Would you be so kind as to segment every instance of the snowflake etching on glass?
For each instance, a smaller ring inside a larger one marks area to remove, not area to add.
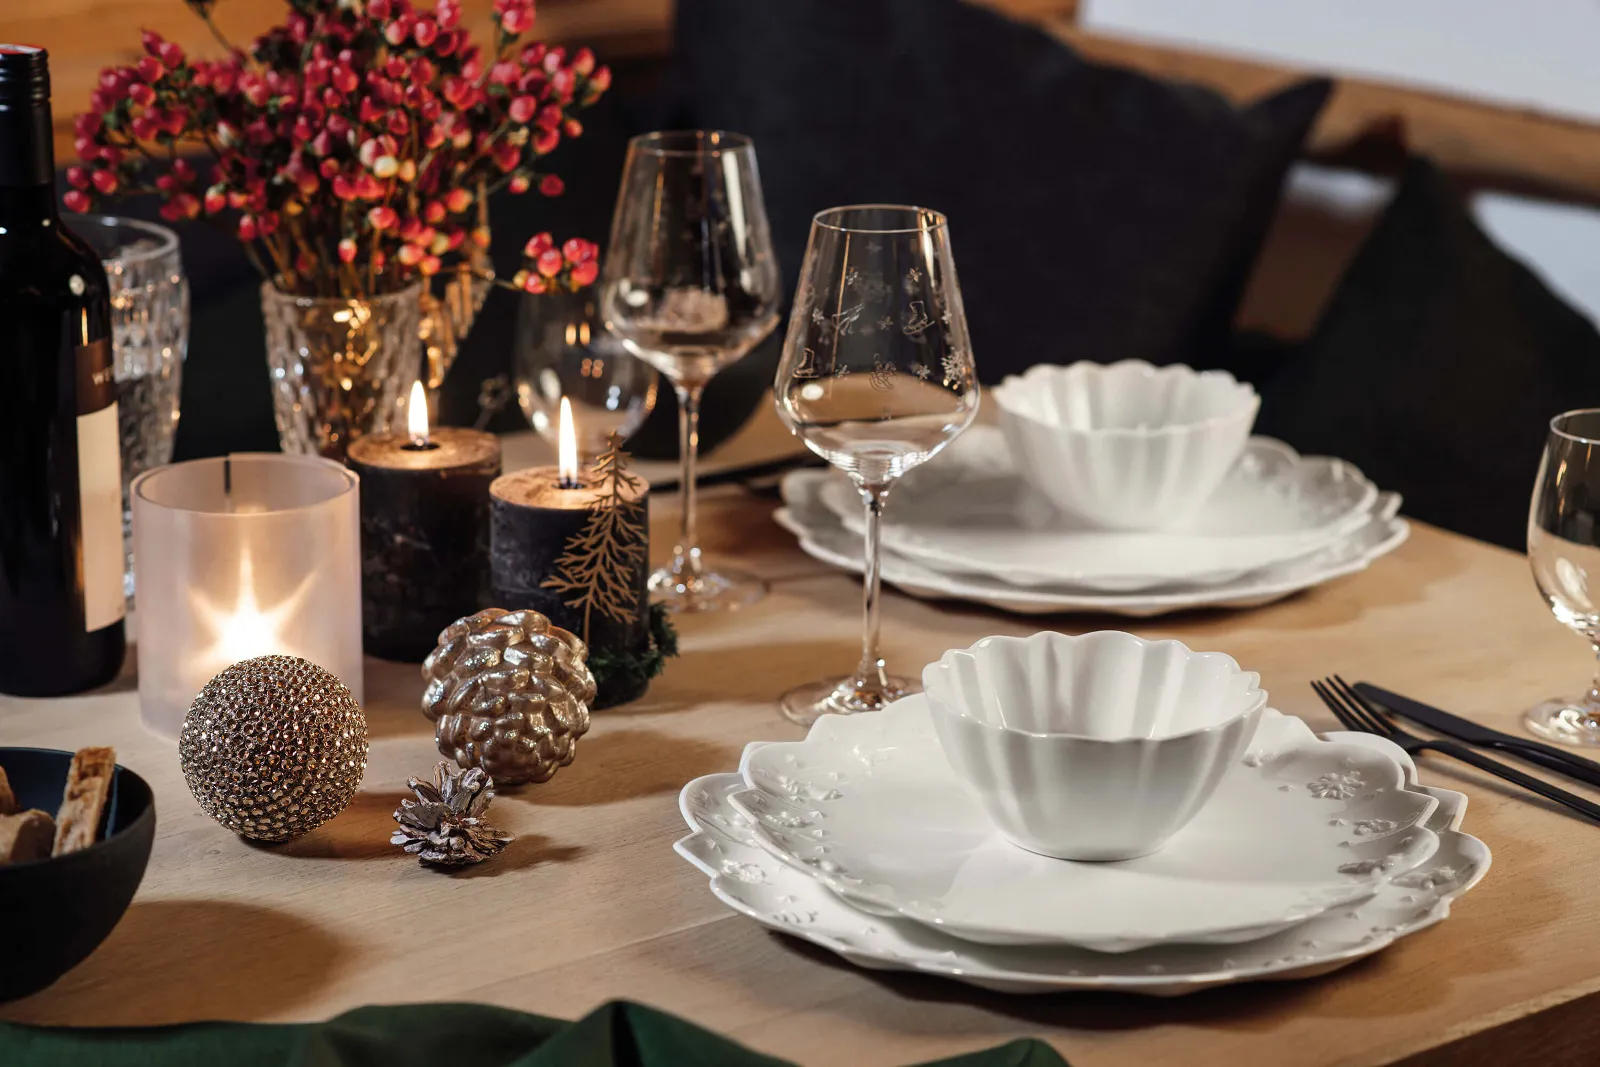
[[[930,376],[932,372],[932,368],[926,364],[922,363],[917,363],[912,368],[911,373],[921,380],[926,381]]]
[[[861,282],[861,275],[858,269],[853,267],[847,270],[844,279],[844,286],[851,288],[857,288]]]
[[[941,366],[944,384],[948,387],[964,390],[970,386],[971,365],[960,348],[951,348],[942,357]]]
[[[893,327],[894,323],[894,319],[891,315],[885,314],[879,319],[877,324],[879,329],[883,330],[887,330]]]

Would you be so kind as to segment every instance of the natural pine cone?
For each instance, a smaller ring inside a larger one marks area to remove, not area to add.
[[[597,688],[586,663],[586,647],[576,635],[554,626],[539,612],[489,609],[454,623],[440,634],[439,645],[422,664],[426,683],[422,712],[436,722],[436,741],[440,752],[464,767],[480,767],[502,785],[547,781],[558,768],[572,762],[577,739],[589,729],[589,707]]]
[[[403,799],[393,815],[400,828],[392,832],[391,843],[401,846],[407,853],[418,855],[420,862],[446,866],[454,866],[478,863],[500,852],[513,838],[484,823],[483,815],[495,795],[491,778],[480,767],[457,772],[445,761],[435,767],[432,785],[413,776],[408,783],[418,800]]]

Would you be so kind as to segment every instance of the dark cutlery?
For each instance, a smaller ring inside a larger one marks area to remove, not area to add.
[[[1453,741],[1420,738],[1401,729],[1382,710],[1371,704],[1338,676],[1310,684],[1340,723],[1350,730],[1370,733],[1387,738],[1412,756],[1427,751],[1449,756],[1522,787],[1596,821],[1600,821],[1600,806],[1574,794],[1509,766]]]
[[[1600,764],[1569,751],[1528,738],[1506,733],[1471,721],[1364,682],[1358,682],[1353,687],[1359,695],[1386,708],[1394,714],[1457,740],[1513,755],[1590,785],[1600,786]]]

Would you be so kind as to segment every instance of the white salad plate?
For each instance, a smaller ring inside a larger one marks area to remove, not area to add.
[[[1163,945],[1126,953],[1106,954],[1074,947],[1008,947],[968,943],[907,919],[878,917],[859,911],[812,879],[774,859],[751,838],[751,821],[728,804],[727,796],[746,788],[740,773],[712,774],[689,783],[680,794],[680,809],[691,833],[676,843],[674,850],[709,878],[710,891],[728,907],[774,931],[807,940],[865,969],[927,973],[1002,992],[1031,994],[1098,989],[1169,997],[1242,981],[1304,979],[1332,972],[1448,917],[1453,902],[1485,876],[1492,860],[1485,844],[1460,829],[1467,801],[1459,792],[1417,785],[1415,764],[1395,744],[1371,735],[1332,733],[1327,740],[1381,754],[1404,768],[1409,789],[1435,799],[1438,805],[1425,825],[1439,836],[1439,848],[1427,862],[1390,882],[1365,901],[1330,911],[1299,926],[1259,940],[1237,945]],[[746,749],[745,762],[764,746],[757,744]]]
[[[1039,856],[1007,841],[944,757],[925,696],[914,694],[873,715],[822,717],[801,742],[768,744],[750,756],[743,769],[747,788],[729,796],[730,805],[751,818],[750,837],[775,857],[862,909],[907,918],[963,939],[990,944],[1070,945],[1119,953],[1162,943],[1235,943],[1267,936],[1337,907],[1368,898],[1382,885],[1425,862],[1438,846],[1437,836],[1423,825],[1437,802],[1407,789],[1400,764],[1377,752],[1320,740],[1298,719],[1266,710],[1245,754],[1224,777],[1209,802],[1159,852],[1119,862],[1076,862]]]
[[[1409,525],[1398,516],[1400,496],[1383,492],[1373,503],[1360,527],[1310,555],[1268,567],[1229,582],[1206,586],[1175,586],[1133,593],[1095,593],[1061,587],[1020,587],[993,576],[944,574],[886,548],[882,554],[882,579],[909,595],[927,599],[953,599],[969,601],[1017,614],[1096,612],[1143,618],[1193,608],[1252,608],[1365,569],[1375,560],[1401,546],[1409,535]],[[777,522],[798,537],[802,551],[824,563],[858,574],[862,569],[862,537],[846,528],[820,498],[831,477],[825,470],[797,470],[787,475],[781,484],[785,505],[774,514]]]
[[[938,572],[996,578],[1015,586],[1068,586],[1082,591],[1133,592],[1178,584],[1217,584],[1315,552],[1364,524],[1379,490],[1354,467],[1334,458],[1301,456],[1290,447],[1270,438],[1253,437],[1214,493],[1191,519],[1172,529],[1123,532],[1091,528],[1057,511],[1018,474],[1002,435],[994,427],[974,426],[925,466],[909,473],[891,495],[882,532],[883,547]],[[824,484],[820,499],[853,532],[860,534],[865,524],[860,497],[845,475],[833,472]]]

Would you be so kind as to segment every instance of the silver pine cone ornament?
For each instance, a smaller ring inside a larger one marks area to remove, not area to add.
[[[492,778],[478,767],[456,772],[449,763],[442,761],[435,767],[432,784],[412,776],[406,782],[418,800],[403,799],[393,816],[400,827],[391,835],[391,843],[402,846],[405,852],[418,856],[420,862],[448,866],[476,864],[500,852],[514,838],[489,826],[482,817],[495,795]]]
[[[423,714],[435,722],[438,751],[462,767],[480,767],[503,786],[546,781],[574,758],[576,742],[590,726],[589,706],[596,694],[596,683],[586,663],[586,646],[576,635],[555,626],[539,612],[489,609],[455,622],[440,634],[438,647],[425,659],[422,670],[426,686],[422,701]]]

